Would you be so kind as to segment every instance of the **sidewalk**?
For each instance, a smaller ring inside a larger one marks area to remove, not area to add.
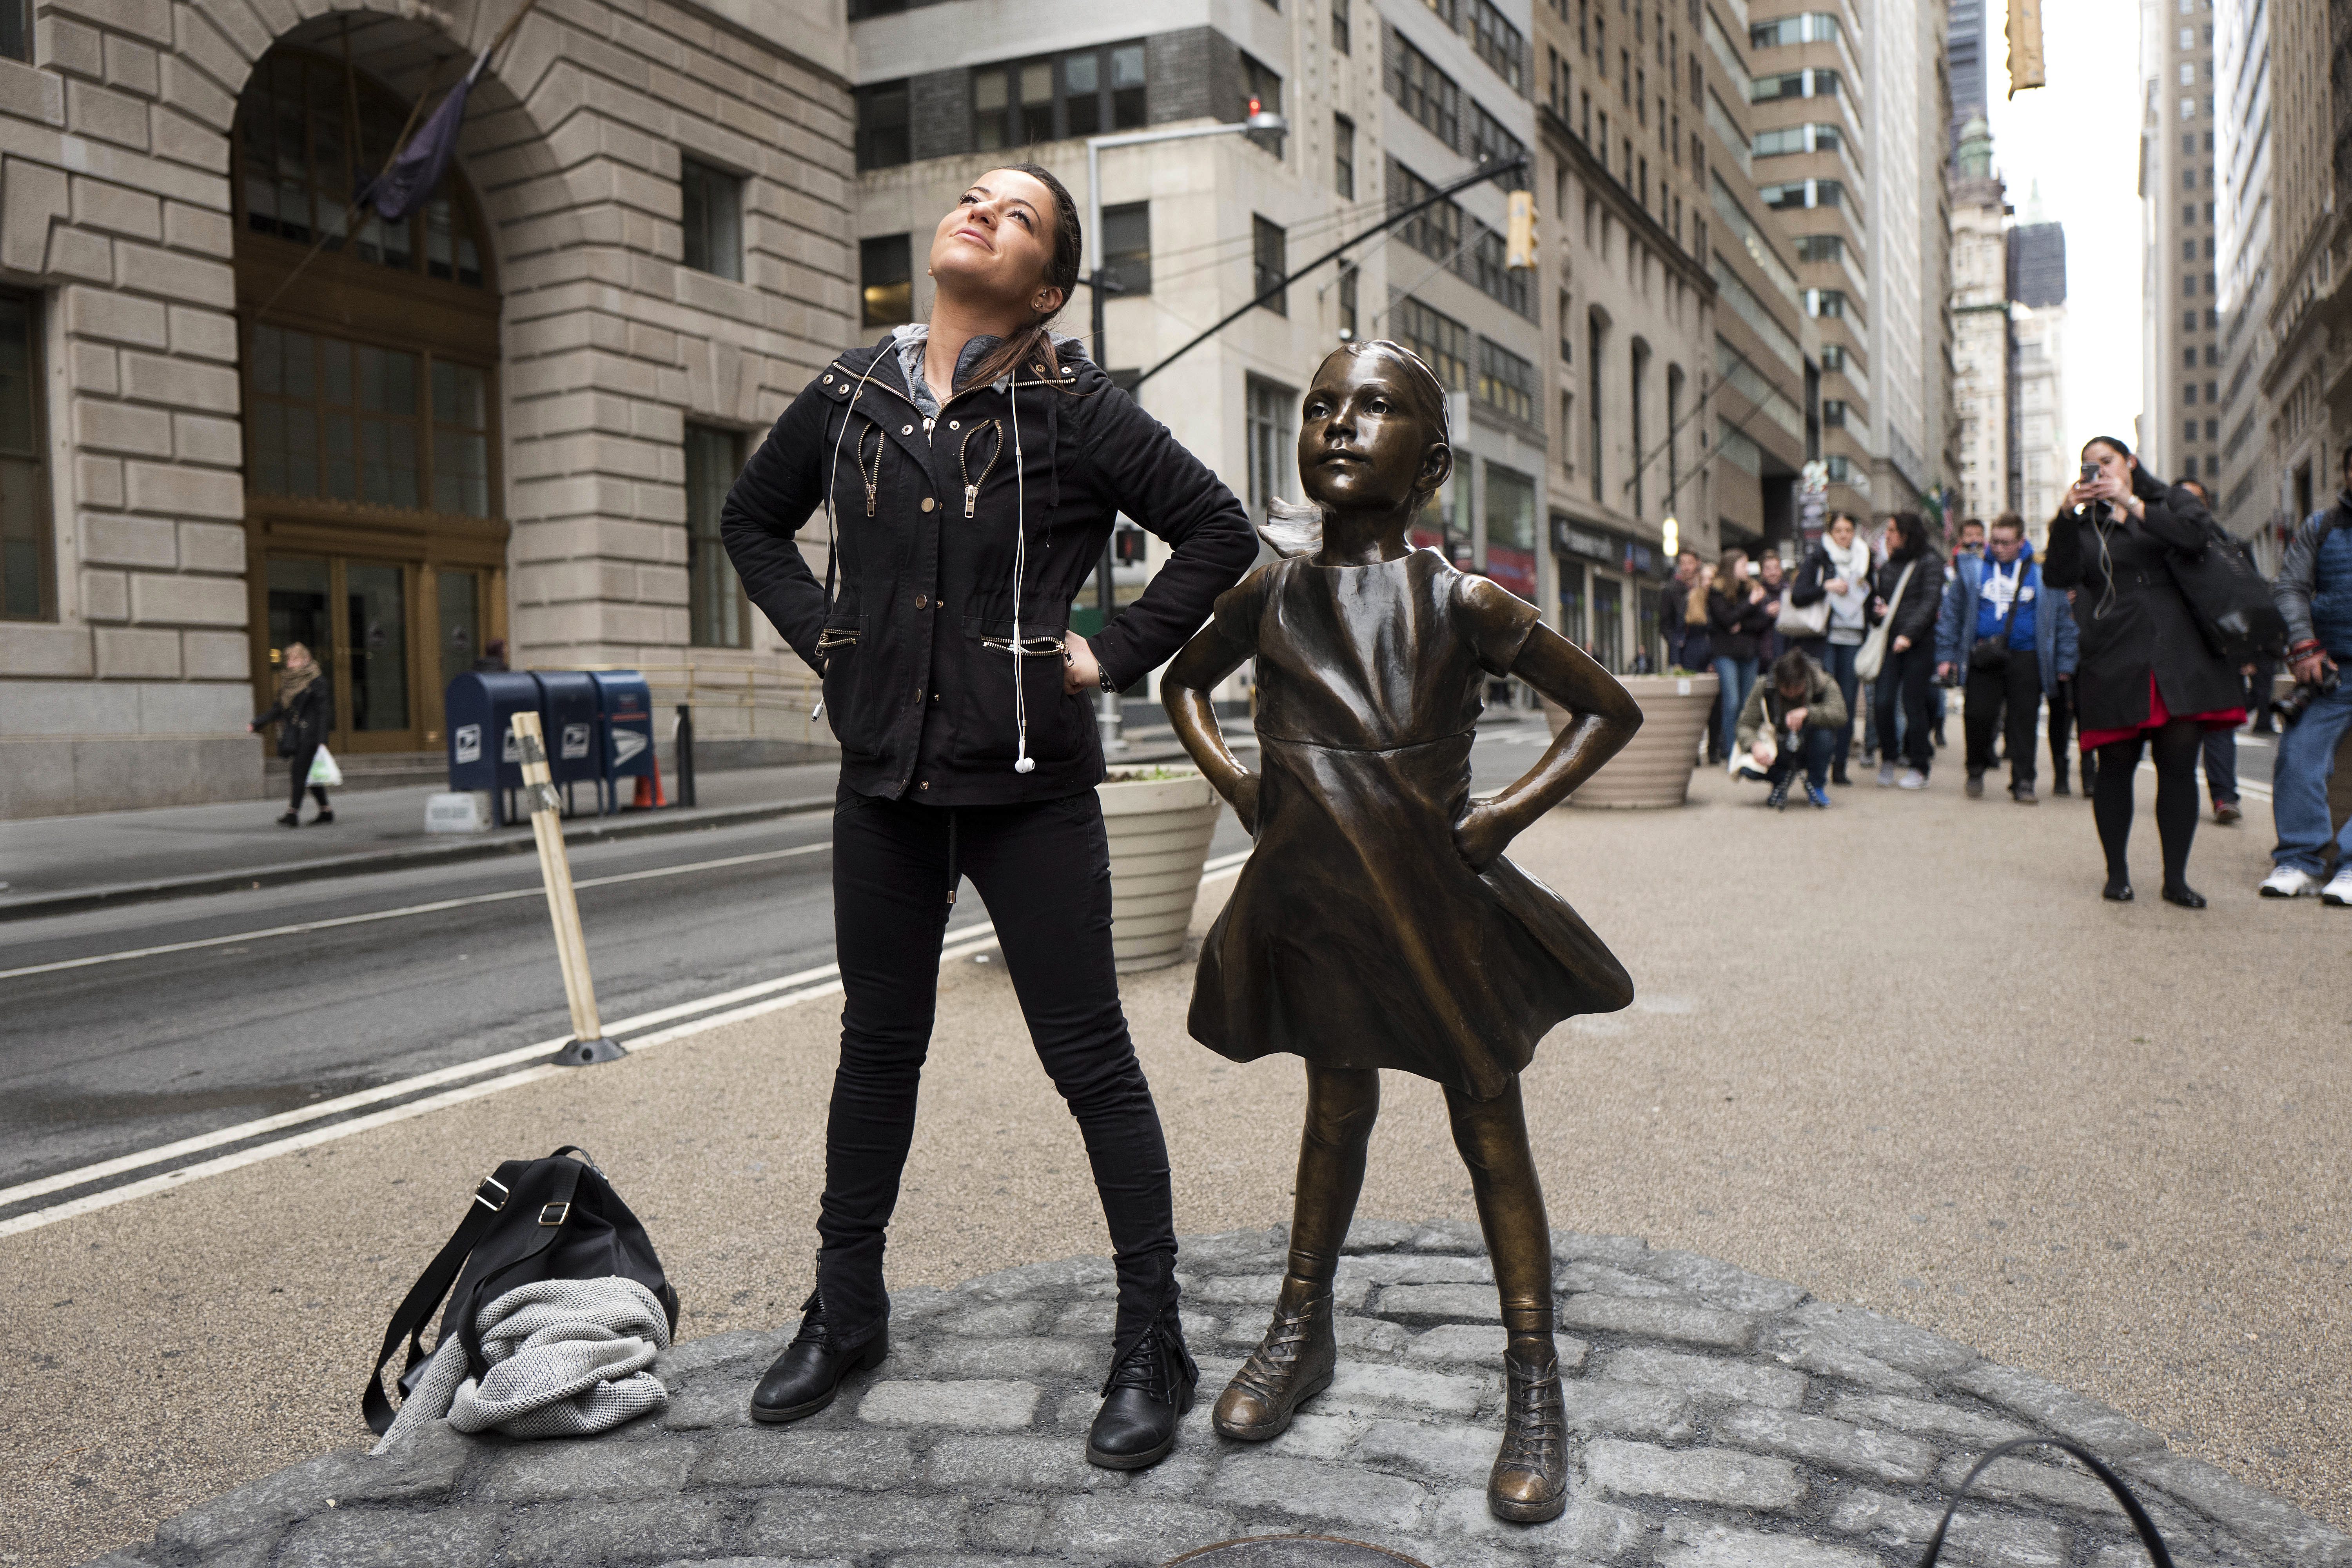
[[[443,786],[331,792],[334,823],[314,828],[307,803],[302,828],[289,830],[275,823],[284,805],[274,799],[0,822],[0,921],[111,903],[410,868],[444,861],[529,852],[534,841],[528,822],[483,835],[427,835],[424,828],[425,800]],[[838,774],[837,761],[701,773],[694,809],[625,810],[606,817],[594,815],[593,788],[574,786],[580,814],[565,821],[567,844],[736,823],[831,805]],[[1182,758],[1171,731],[1164,725],[1129,729],[1129,748],[1113,765],[1144,765]]]
[[[1635,977],[1634,1006],[1555,1030],[1523,1079],[1531,1137],[1556,1227],[1646,1237],[1906,1321],[2111,1406],[2179,1455],[2210,1463],[2340,1528],[2352,1524],[2352,1271],[2342,1219],[2352,1107],[2335,993],[2296,994],[2294,952],[2340,952],[2352,913],[2256,897],[2271,829],[2259,805],[2241,829],[2200,828],[2190,873],[2212,908],[2105,904],[2088,805],[1963,800],[1960,769],[1939,767],[1927,792],[1841,789],[1833,812],[1761,810],[1761,791],[1703,772],[1684,811],[1556,811],[1513,846],[1513,859],[1570,898]],[[839,1005],[829,998],[720,1026],[606,1067],[558,1074],[0,1241],[19,1324],[0,1346],[0,1492],[12,1500],[0,1544],[35,1563],[79,1563],[228,1489],[363,1437],[355,1391],[393,1305],[456,1223],[488,1163],[577,1143],[593,1151],[649,1228],[685,1300],[680,1338],[773,1334],[807,1295]],[[889,1246],[892,1287],[947,1286],[1016,1264],[1101,1253],[1100,1213],[1066,1109],[1040,1070],[1002,963],[961,960],[945,970],[920,1123]],[[1258,1229],[1286,1219],[1303,1092],[1296,1060],[1227,1063],[1186,1037],[1190,964],[1122,978],[1122,998],[1167,1129],[1181,1232]],[[1473,1207],[1436,1091],[1391,1074],[1360,1213],[1367,1219],[1472,1218]],[[1916,1547],[1878,1557],[1874,1535],[1859,1555],[1712,1558],[1896,1568]],[[2152,784],[2143,782],[2134,848],[2143,887],[2153,883]],[[1670,1421],[1647,1441],[1695,1466],[1712,1451]],[[1836,1436],[1812,1402],[1785,1415],[1790,1442]],[[938,1337],[908,1324],[908,1362],[940,1354]],[[1231,880],[1203,889],[1195,937],[1222,905]],[[2339,1542],[2294,1560],[2352,1563]],[[1202,1319],[1242,1317],[1200,1289]],[[1812,1529],[1810,1500],[1775,1528]],[[1597,1434],[1576,1461],[1596,1482]],[[1706,1371],[1654,1357],[1666,1378]]]

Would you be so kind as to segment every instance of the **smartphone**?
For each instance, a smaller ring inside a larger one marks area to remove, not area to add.
[[[2102,471],[2101,464],[2093,461],[2085,461],[2080,464],[2081,482],[2087,484],[2095,482],[2100,478]]]

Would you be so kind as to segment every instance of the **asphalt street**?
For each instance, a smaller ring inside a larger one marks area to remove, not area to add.
[[[99,910],[0,926],[0,1189],[32,1182],[541,1042],[558,1042],[569,1032],[566,1008],[535,857],[520,856]],[[601,1013],[609,1023],[832,963],[830,814],[817,812],[742,826],[580,847],[571,856]],[[1539,722],[1492,723],[1475,764],[1482,789],[1496,788],[1530,764],[1546,735]],[[950,922],[950,936],[988,918],[968,886]],[[1231,815],[1223,817],[1212,856],[1247,847]],[[0,1217],[73,1193],[70,1189],[0,1205]],[[199,1157],[194,1152],[141,1168],[144,1177]]]

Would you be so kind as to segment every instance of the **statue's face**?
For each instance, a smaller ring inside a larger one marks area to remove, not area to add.
[[[1451,452],[1423,411],[1408,367],[1383,353],[1352,353],[1342,351],[1328,356],[1305,398],[1297,451],[1303,488],[1310,500],[1338,510],[1393,509],[1406,504],[1417,489],[1434,489],[1451,470]]]

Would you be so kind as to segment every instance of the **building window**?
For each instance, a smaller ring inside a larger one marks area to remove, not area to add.
[[[419,354],[257,323],[250,331],[247,392],[248,489],[264,496],[331,500],[410,510],[419,508],[425,489]]]
[[[1253,216],[1254,301],[1279,314],[1287,315],[1286,289],[1281,286],[1287,272],[1286,235],[1283,227],[1261,216]]]
[[[445,514],[473,517],[489,517],[489,374],[487,369],[436,356],[432,362],[430,374],[432,427],[430,456],[435,509]]]
[[[1494,409],[1529,425],[1539,425],[1536,369],[1532,363],[1489,339],[1479,339],[1479,374],[1476,389],[1479,399]]]
[[[1397,339],[1423,360],[1450,392],[1466,390],[1469,384],[1469,333],[1463,324],[1433,310],[1412,295],[1399,296],[1391,310],[1391,324]]]
[[[1065,138],[1140,128],[1147,120],[1146,49],[1140,41],[1078,51],[1062,56],[986,67],[973,71],[974,146],[981,151],[993,151]]]
[[[856,120],[856,166],[861,170],[904,165],[911,159],[908,83],[903,79],[857,88],[855,96]]]
[[[1843,206],[1843,188],[1841,182],[1830,180],[1804,180],[1759,186],[1759,196],[1765,205],[1775,210],[1790,210],[1819,207],[1838,208]]]
[[[1398,236],[1408,245],[1433,259],[1450,262],[1463,245],[1463,212],[1450,197],[1426,206],[1399,226]],[[1392,158],[1389,161],[1386,186],[1391,211],[1403,210],[1430,200],[1437,189]]]
[[[1349,116],[1334,114],[1334,191],[1341,199],[1353,200],[1356,195],[1355,168],[1355,123]]]
[[[1529,283],[1530,270],[1512,270],[1507,267],[1507,246],[1504,236],[1473,220],[1475,226],[1472,274],[1478,289],[1524,316],[1533,319],[1535,312]]]
[[[1340,54],[1351,54],[1350,0],[1331,0],[1330,23],[1330,46]]]
[[[1353,266],[1346,266],[1339,271],[1338,281],[1338,308],[1339,334],[1342,341],[1352,341],[1358,333],[1359,293],[1359,270]]]
[[[682,160],[680,181],[683,196],[684,262],[688,268],[740,282],[743,276],[742,233],[742,179],[689,158]]]
[[[1817,318],[1843,319],[1847,313],[1847,297],[1843,291],[1832,289],[1809,289],[1804,292],[1808,314]]]
[[[51,553],[51,511],[42,416],[41,382],[37,368],[38,314],[33,300],[20,295],[0,295],[0,619],[17,621],[49,620],[56,615]]]
[[[1807,263],[1832,263],[1841,261],[1844,255],[1842,237],[1834,234],[1799,236],[1796,245],[1798,260]]]
[[[1528,189],[1529,185],[1526,147],[1479,104],[1473,100],[1470,109],[1473,161],[1497,166],[1517,163],[1517,168],[1511,173],[1496,176],[1507,189]]]
[[[1840,24],[1834,16],[1822,13],[1807,13],[1750,26],[1750,47],[1759,49],[1816,42],[1834,42],[1840,37]]]
[[[32,58],[31,0],[0,0],[0,56],[30,63]]]
[[[860,277],[863,327],[870,329],[912,322],[911,236],[903,234],[863,239],[860,243]]]
[[[689,596],[689,643],[695,647],[748,647],[750,623],[741,586],[720,539],[720,519],[725,499],[742,464],[742,440],[737,432],[689,424],[685,432]]]
[[[1525,64],[1525,39],[1517,28],[1488,0],[1471,0],[1472,39],[1475,51],[1516,92],[1524,90]]]
[[[1150,295],[1152,287],[1150,203],[1146,201],[1107,207],[1103,211],[1102,254],[1109,279],[1123,296]]]
[[[1840,74],[1833,70],[1810,69],[1755,79],[1750,89],[1750,101],[1772,101],[1785,99],[1820,97],[1834,98],[1840,96],[1841,83]]]
[[[1448,27],[1458,31],[1460,24],[1459,11],[1460,0],[1423,0],[1425,4],[1432,12],[1442,19]]]
[[[1821,404],[1821,421],[1823,426],[1836,428],[1843,427],[1846,426],[1848,405],[1843,399],[1823,399]]]
[[[1846,351],[1843,344],[1824,344],[1821,350],[1820,363],[1822,371],[1843,373],[1846,367]]]
[[[371,86],[348,82],[341,62],[280,47],[256,68],[238,103],[236,129],[238,203],[247,230],[304,247],[320,245],[329,251],[349,250],[362,261],[479,289],[485,282],[479,229],[467,205],[453,195],[451,179],[409,219],[388,225],[369,207],[355,234],[344,231],[352,216],[352,193],[386,164],[409,117],[409,105]],[[357,98],[357,147],[352,145],[347,93]],[[332,113],[313,111],[320,104],[334,106]],[[0,0],[3,10],[21,0]]]
[[[1839,151],[1842,145],[1839,127],[1830,124],[1804,124],[1758,132],[1753,139],[1752,155],[1758,157]]]
[[[1248,505],[1253,517],[1264,521],[1271,499],[1292,499],[1297,464],[1297,411],[1299,394],[1289,388],[1253,375],[1246,378],[1245,407]]]
[[[1602,475],[1603,468],[1602,367],[1607,329],[1601,316],[1596,310],[1588,321],[1588,374],[1589,464],[1592,500],[1598,503],[1605,503]]]
[[[1532,599],[1536,593],[1536,489],[1532,477],[1490,461],[1485,463],[1486,570],[1499,585],[1522,598]]]
[[[1459,145],[1460,92],[1456,83],[1402,37],[1391,34],[1392,50],[1387,84],[1390,96],[1410,115],[1450,148]]]

